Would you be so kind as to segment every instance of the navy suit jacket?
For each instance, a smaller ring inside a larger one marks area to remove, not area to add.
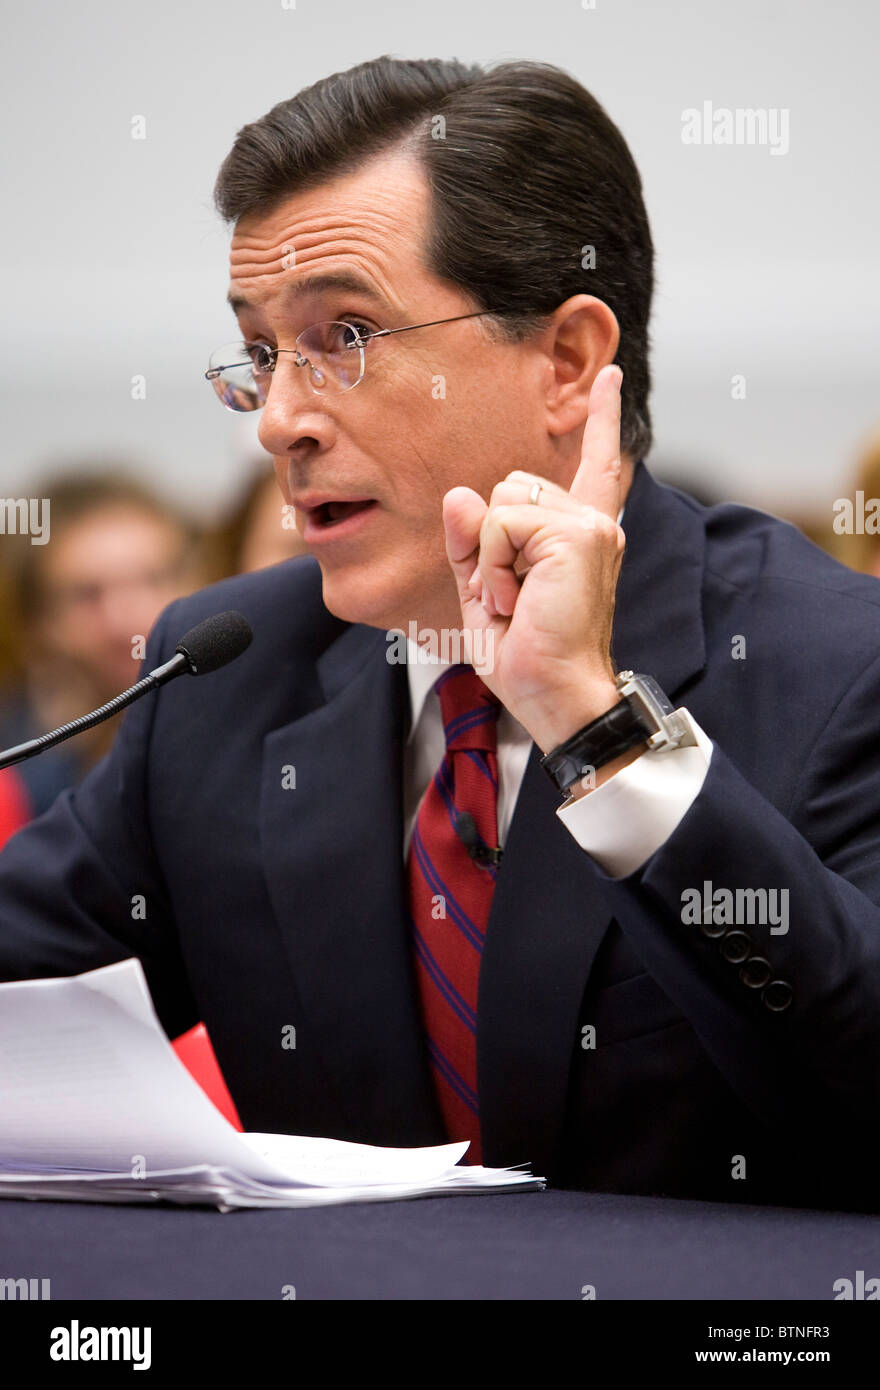
[[[480,972],[477,1043],[483,1155],[488,1165],[527,1163],[555,1184],[591,1189],[880,1210],[875,1158],[880,1096],[880,583],[837,566],[786,523],[738,505],[705,508],[638,467],[628,501],[613,642],[616,665],[651,673],[716,742],[703,790],[673,835],[636,873],[614,881],[580,848],[554,813],[560,800],[532,748],[499,871]],[[111,754],[0,853],[0,979],[73,974],[137,954],[142,961],[161,1022],[172,1037],[203,1019],[246,1129],[322,1135],[392,1146],[444,1141],[422,1036],[411,959],[402,856],[402,758],[409,708],[405,666],[388,664],[385,632],[335,619],[323,606],[318,564],[308,556],[215,585],[169,606],[150,635],[145,669],[166,660],[183,632],[207,615],[235,607],[251,622],[255,639],[244,657],[210,676],[179,679],[129,709]],[[789,932],[743,925],[746,941],[682,922],[682,894],[709,881],[715,887],[789,889]],[[282,1046],[283,1029],[294,1026],[296,1048]],[[743,948],[760,960],[743,974]]]

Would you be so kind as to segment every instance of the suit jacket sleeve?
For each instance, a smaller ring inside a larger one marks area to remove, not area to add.
[[[700,793],[666,842],[637,870],[618,880],[593,866],[618,921],[658,983],[688,1018],[713,1060],[745,1103],[768,1123],[804,1135],[804,1143],[826,1142],[865,1172],[872,1168],[877,1116],[880,1110],[880,659],[848,686],[807,755],[785,815],[754,788],[717,743]],[[713,889],[788,889],[788,931],[757,922],[685,924],[682,905],[698,890],[705,902],[705,883]],[[746,935],[751,954],[767,961],[772,979],[786,983],[769,990],[746,983],[768,972],[735,959],[744,947],[742,936],[728,943],[730,931]]]
[[[7,981],[77,974],[135,956],[142,962],[157,1012],[171,1038],[199,1021],[181,956],[173,913],[151,843],[148,809],[148,757],[157,693],[149,693],[126,710],[112,750],[77,787],[63,792],[47,812],[14,835],[0,853],[0,980]],[[150,635],[142,674],[165,659],[166,634],[174,603],[161,616]]]

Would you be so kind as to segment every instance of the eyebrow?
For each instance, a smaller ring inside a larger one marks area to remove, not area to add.
[[[322,273],[289,285],[285,292],[295,298],[301,298],[308,294],[317,294],[338,291],[353,293],[363,298],[368,299],[378,306],[386,309],[390,307],[384,297],[365,280],[352,272],[340,271]],[[243,309],[260,308],[243,297],[230,292],[228,302],[235,313]]]

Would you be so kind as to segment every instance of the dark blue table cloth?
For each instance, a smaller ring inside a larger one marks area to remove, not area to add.
[[[833,1300],[837,1279],[880,1276],[880,1216],[792,1208],[718,1204],[674,1199],[548,1190],[542,1193],[448,1197],[292,1211],[249,1211],[224,1214],[209,1210],[0,1200],[0,1277],[50,1278],[52,1299],[282,1299],[284,1286],[294,1286],[297,1299],[581,1299],[584,1286],[593,1285],[597,1299]]]

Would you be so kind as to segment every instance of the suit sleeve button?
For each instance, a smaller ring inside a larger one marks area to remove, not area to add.
[[[719,946],[720,951],[726,960],[734,964],[739,964],[746,961],[751,954],[753,942],[747,933],[738,930],[734,930],[726,933]]]
[[[782,979],[773,979],[765,987],[762,994],[762,1000],[766,1008],[774,1012],[783,1011],[791,1004],[793,992],[789,983]]]
[[[740,979],[748,987],[754,989],[762,989],[768,984],[772,975],[772,969],[769,962],[764,958],[756,955],[751,957],[741,968],[739,972]]]

